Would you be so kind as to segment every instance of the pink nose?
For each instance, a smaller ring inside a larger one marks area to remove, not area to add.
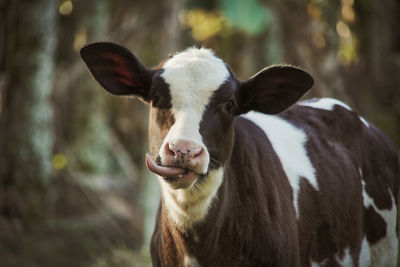
[[[165,152],[165,160],[167,164],[191,168],[192,169],[197,169],[202,163],[205,159],[206,155],[203,145],[197,143],[186,139],[176,139],[169,142],[167,142],[164,148]]]

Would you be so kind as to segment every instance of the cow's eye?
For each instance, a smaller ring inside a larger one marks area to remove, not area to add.
[[[233,114],[236,110],[236,104],[234,100],[233,99],[231,100],[227,102],[226,101],[225,108],[226,112],[231,113],[229,114]]]

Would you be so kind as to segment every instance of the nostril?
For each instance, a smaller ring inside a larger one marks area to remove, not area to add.
[[[170,156],[175,157],[176,153],[170,148],[170,145],[168,141],[165,146],[165,151],[168,156]]]
[[[204,154],[204,150],[202,147],[201,149],[197,149],[193,150],[193,158],[197,158],[202,156]]]

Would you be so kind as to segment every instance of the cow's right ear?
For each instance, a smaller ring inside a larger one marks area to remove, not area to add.
[[[292,105],[306,93],[312,86],[314,81],[310,74],[301,69],[292,66],[284,65],[279,65],[263,69],[248,80],[241,83],[239,90],[239,105],[238,114],[243,114],[251,110],[253,110],[267,114],[276,114],[283,111]]]
[[[147,68],[127,49],[117,44],[104,42],[90,44],[82,48],[80,52],[82,58],[86,64],[90,72],[97,81],[109,92],[116,95],[134,95],[139,97],[148,102],[148,93],[151,86],[153,71]]]

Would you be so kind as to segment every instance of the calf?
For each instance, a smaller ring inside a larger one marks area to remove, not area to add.
[[[81,54],[94,78],[110,93],[118,95],[135,95],[150,105],[150,152],[146,157],[147,168],[158,176],[162,194],[151,244],[153,266],[395,266],[397,258],[396,208],[400,176],[399,161],[393,145],[379,129],[359,116],[346,105],[336,100],[327,98],[306,101],[293,105],[313,84],[313,78],[303,70],[290,66],[275,66],[264,69],[246,81],[239,81],[223,61],[206,48],[190,48],[175,55],[156,68],[148,69],[124,47],[110,43],[95,43],[82,48]]]

